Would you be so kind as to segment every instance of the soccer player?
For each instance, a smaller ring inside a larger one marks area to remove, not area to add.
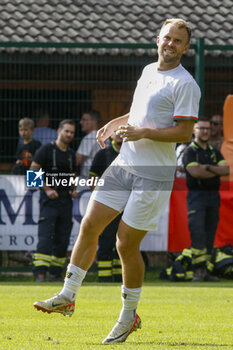
[[[104,141],[116,131],[123,139],[123,144],[119,155],[104,173],[105,185],[103,190],[95,190],[92,194],[84,217],[81,224],[79,236],[73,249],[70,262],[62,291],[56,296],[47,300],[33,303],[36,308],[49,313],[54,312],[71,315],[74,310],[76,294],[86,274],[94,259],[99,235],[103,230],[119,213],[123,211],[117,234],[117,248],[121,260],[123,280],[122,291],[122,298],[123,306],[116,324],[103,343],[115,343],[125,341],[129,334],[141,327],[140,317],[135,313],[140,296],[144,274],[144,265],[140,250],[140,244],[147,231],[156,229],[158,220],[168,203],[172,187],[176,164],[175,143],[188,142],[191,137],[194,123],[198,118],[198,110],[200,95],[200,90],[194,79],[180,64],[181,56],[188,52],[191,32],[189,25],[183,19],[168,19],[164,23],[157,38],[158,50],[158,62],[150,64],[145,67],[139,80],[135,91],[131,108],[129,113],[109,122],[97,132],[97,142],[104,148]]]

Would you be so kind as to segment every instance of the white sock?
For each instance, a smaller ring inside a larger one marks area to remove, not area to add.
[[[82,283],[82,282],[86,275],[87,271],[84,270],[72,264],[69,264],[67,268],[66,276],[64,281],[64,285],[62,290],[60,293],[68,299],[72,301],[74,301],[77,293]]]
[[[123,303],[123,307],[120,314],[118,321],[122,321],[126,322],[131,321],[135,318],[137,305],[140,298],[142,288],[127,288],[123,285],[122,284],[121,290],[122,294],[121,298]]]

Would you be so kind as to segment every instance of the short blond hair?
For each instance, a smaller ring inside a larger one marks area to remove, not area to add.
[[[34,121],[30,118],[23,118],[19,120],[18,126],[19,128],[22,127],[28,127],[33,130],[34,128]]]
[[[188,42],[190,42],[192,30],[188,23],[184,20],[180,18],[172,18],[170,19],[166,19],[162,26],[160,31],[168,24],[172,24],[176,26],[178,29],[182,29],[183,28],[187,31],[188,37]]]

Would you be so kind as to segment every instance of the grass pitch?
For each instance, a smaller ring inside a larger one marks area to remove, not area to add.
[[[55,293],[61,290],[61,284],[48,284],[38,285],[31,283],[0,283],[0,350],[17,349],[45,350],[49,349],[64,350],[87,350],[92,349],[96,350],[105,348],[112,349],[172,349],[188,349],[192,350],[205,349],[217,350],[233,349],[233,281],[214,283],[170,283],[157,281],[153,283],[145,283],[143,289],[141,300],[138,307],[138,312],[142,320],[142,329],[131,334],[125,343],[114,345],[100,345],[113,326],[121,308],[120,291],[120,285],[89,283],[85,283],[79,291],[76,303],[76,311],[72,317],[65,316],[58,314],[46,314],[36,311],[32,306],[33,302],[51,297]]]

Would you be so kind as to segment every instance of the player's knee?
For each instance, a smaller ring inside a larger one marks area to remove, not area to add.
[[[84,217],[81,223],[81,228],[84,233],[90,233],[95,232],[95,225],[93,221],[90,217],[86,216],[87,217]]]
[[[135,247],[134,244],[132,244],[131,240],[126,237],[120,237],[122,238],[117,237],[117,241],[116,244],[117,250],[120,256],[122,257],[130,255],[130,252],[134,252],[135,251]]]
[[[98,226],[98,224],[89,216],[84,216],[83,221],[82,219],[80,231],[81,232],[87,237],[87,236],[91,236],[94,237],[99,236],[102,231],[102,228]]]

